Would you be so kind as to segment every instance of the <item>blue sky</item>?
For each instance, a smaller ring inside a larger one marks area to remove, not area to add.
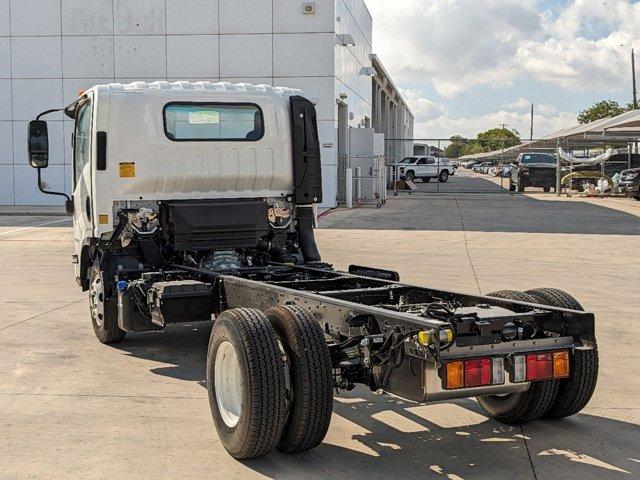
[[[416,135],[425,138],[446,138],[455,134],[470,136],[504,122],[528,136],[530,102],[535,104],[535,136],[541,136],[574,124],[577,113],[597,100],[612,99],[624,104],[631,100],[630,50],[635,47],[640,71],[640,2],[628,0],[365,0],[374,19],[374,48],[408,101],[416,117]]]

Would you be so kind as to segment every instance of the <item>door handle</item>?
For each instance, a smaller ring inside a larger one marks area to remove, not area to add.
[[[86,197],[85,207],[87,218],[91,223],[92,218],[91,211],[91,200],[89,196]]]

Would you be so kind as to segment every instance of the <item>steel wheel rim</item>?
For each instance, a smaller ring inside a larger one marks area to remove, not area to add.
[[[225,340],[219,346],[216,354],[214,366],[214,382],[217,406],[221,417],[227,427],[232,428],[238,424],[242,409],[242,374],[237,354],[234,347],[230,342]]]
[[[91,315],[93,319],[98,326],[101,326],[103,321],[103,313],[104,294],[103,285],[100,277],[98,274],[92,281],[89,289],[90,309]]]

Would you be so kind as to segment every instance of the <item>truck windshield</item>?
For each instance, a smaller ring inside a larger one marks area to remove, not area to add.
[[[538,154],[535,153],[531,154],[524,154],[521,159],[521,163],[524,164],[542,163],[555,164],[556,162],[554,157],[550,155],[546,154]]]
[[[247,104],[236,104],[170,103],[164,107],[164,117],[165,133],[170,140],[179,141],[258,141],[264,136],[264,125],[262,111],[257,105]]]

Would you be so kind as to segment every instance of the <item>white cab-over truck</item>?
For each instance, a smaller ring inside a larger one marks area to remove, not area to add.
[[[595,388],[598,361],[593,315],[584,311],[575,299],[562,291],[545,288],[521,292],[506,289],[485,297],[402,284],[396,272],[353,265],[345,273],[322,261],[314,240],[314,205],[322,200],[321,168],[315,108],[302,92],[290,89],[220,83],[157,82],[94,86],[63,110],[76,123],[73,135],[73,197],[66,200],[73,217],[75,244],[74,266],[78,283],[89,295],[89,317],[98,340],[106,344],[126,341],[126,333],[159,330],[172,323],[214,320],[207,355],[206,380],[214,426],[229,454],[240,459],[262,456],[276,447],[284,452],[301,452],[322,443],[331,419],[333,394],[359,385],[421,403],[476,396],[487,415],[507,424],[573,415],[587,404]],[[39,177],[48,164],[46,111],[29,124],[29,158]]]

